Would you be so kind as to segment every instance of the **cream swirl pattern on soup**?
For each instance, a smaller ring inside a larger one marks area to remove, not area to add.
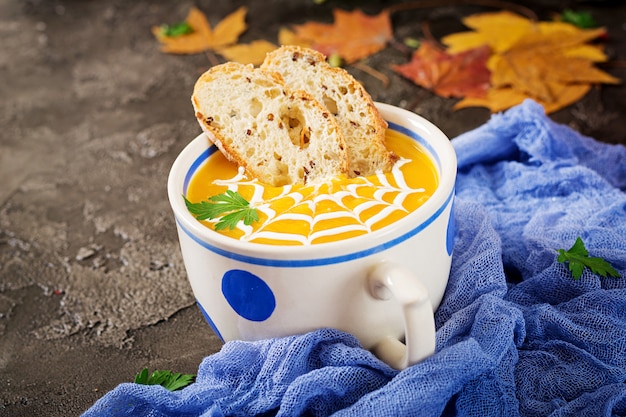
[[[234,230],[226,229],[218,232],[233,238],[258,243],[281,245],[310,245],[346,239],[378,230],[402,218],[419,207],[432,195],[438,184],[438,177],[432,161],[416,141],[396,131],[387,130],[387,146],[400,157],[390,172],[376,174],[368,177],[346,178],[337,178],[327,183],[307,186],[297,185],[273,187],[247,177],[242,169],[229,162],[220,152],[215,152],[194,175],[189,185],[187,197],[190,201],[200,201],[229,189],[242,195],[259,212],[259,221],[247,226],[240,222]],[[209,220],[201,222],[211,229],[216,221]]]

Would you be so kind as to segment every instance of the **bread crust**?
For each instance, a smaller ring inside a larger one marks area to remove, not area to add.
[[[386,121],[382,118],[371,97],[362,85],[344,69],[332,67],[327,63],[324,55],[312,49],[289,45],[285,45],[267,54],[261,68],[267,70],[277,72],[291,88],[305,91],[312,95],[316,100],[326,106],[336,119],[346,142],[350,159],[349,176],[367,176],[379,171],[388,172],[397,160],[397,156],[386,148],[385,141]]]
[[[249,175],[267,184],[278,186],[289,184],[310,184],[322,182],[348,173],[349,159],[346,143],[333,116],[309,94],[303,91],[292,91],[277,73],[233,62],[228,62],[213,67],[200,76],[194,87],[192,102],[197,120],[211,142],[215,144],[228,159],[243,167]]]

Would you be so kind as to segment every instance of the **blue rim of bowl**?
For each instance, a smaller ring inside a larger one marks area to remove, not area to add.
[[[444,211],[454,196],[454,188],[443,203],[435,213],[416,227],[405,233],[393,239],[367,249],[339,256],[310,259],[294,260],[270,259],[250,256],[231,252],[207,243],[197,237],[186,228],[182,224],[177,218],[176,220],[179,226],[187,235],[204,248],[227,258],[250,264],[265,266],[289,268],[296,268],[337,264],[372,255],[390,248],[406,240],[419,233],[437,219]]]
[[[176,218],[177,225],[193,240],[201,246],[210,251],[227,258],[250,264],[273,267],[294,268],[329,265],[345,262],[379,253],[404,241],[419,233],[437,219],[445,210],[454,198],[455,190],[454,186],[445,200],[435,212],[424,221],[415,227],[403,234],[380,244],[366,249],[342,255],[309,259],[298,259],[294,260],[280,259],[271,259],[246,255],[232,252],[207,243],[195,235]],[[416,141],[427,150],[441,172],[441,163],[437,154],[429,143],[414,131],[392,122],[388,122],[389,128],[404,134]],[[215,145],[211,146],[199,155],[190,166],[185,176],[183,186],[183,193],[186,194],[189,183],[197,170],[217,149]]]

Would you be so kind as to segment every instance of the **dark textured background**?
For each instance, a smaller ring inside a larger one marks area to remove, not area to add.
[[[330,21],[334,6],[349,9],[357,6],[372,14],[396,1],[331,1],[317,6],[312,0],[218,1],[108,1],[0,0],[0,416],[77,416],[116,384],[131,380],[142,367],[194,373],[203,357],[220,349],[221,343],[205,324],[187,284],[165,188],[168,171],[178,152],[199,132],[189,99],[194,81],[211,64],[207,55],[175,56],[162,54],[150,31],[152,25],[181,21],[193,3],[208,14],[212,24],[244,3],[248,8],[248,29],[241,42],[262,38],[275,42],[279,27],[308,20]],[[485,109],[451,110],[455,100],[439,98],[394,74],[388,66],[408,59],[399,49],[390,47],[365,62],[390,77],[390,86],[352,66],[347,68],[367,89],[375,100],[411,109],[436,123],[450,138],[477,127],[490,117]],[[594,88],[583,100],[553,115],[553,119],[608,143],[626,143],[626,97],[624,85]],[[524,3],[543,20],[566,8],[588,11],[609,31],[607,51],[611,58],[622,63],[602,66],[611,74],[626,80],[626,6],[621,2],[529,1]],[[393,15],[394,38],[421,37],[425,20],[436,37],[463,29],[459,19],[471,13],[495,10],[491,7],[440,1],[436,7],[425,7]]]

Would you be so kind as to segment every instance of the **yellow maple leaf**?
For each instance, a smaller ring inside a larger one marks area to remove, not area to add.
[[[570,23],[554,20],[556,21],[539,21],[535,23],[537,30],[543,34],[558,33],[569,33],[575,35],[581,32],[581,28]],[[596,31],[596,33],[600,34],[606,30],[599,28],[601,29],[587,29],[591,32]]]
[[[519,91],[505,86],[505,88],[490,89],[487,93],[487,96],[483,98],[467,97],[458,102],[454,106],[454,110],[471,107],[486,107],[492,112],[500,112],[522,103],[529,96]],[[545,102],[538,99],[534,100],[543,106],[546,113],[551,113],[576,102],[582,98],[592,87],[588,84],[581,84],[567,85],[562,84],[553,86],[553,90],[560,95],[561,99],[558,103],[550,102]]]
[[[487,91],[486,97],[465,97],[454,105],[455,110],[471,107],[486,107],[492,112],[499,112],[521,103],[527,98],[524,94],[510,88],[500,88],[498,89],[491,89]]]
[[[194,54],[201,53],[208,50],[217,50],[236,43],[239,37],[247,28],[245,18],[247,11],[247,7],[241,7],[227,16],[222,20],[212,29],[205,15],[198,9],[192,6],[185,20],[193,30],[192,33],[176,37],[172,37],[164,36],[158,26],[152,28],[152,32],[162,45],[162,51],[167,53],[176,54]]]
[[[604,52],[601,45],[580,44],[581,39],[577,38],[574,46],[561,45],[562,53],[568,56],[590,59],[595,62],[606,62],[608,58]],[[544,35],[555,34],[562,34],[566,36],[570,34],[575,37],[579,35],[580,29],[572,24],[556,21],[550,22],[537,22],[536,26],[540,33]],[[585,32],[585,39],[592,40],[602,35],[606,32],[603,28]]]
[[[449,35],[441,40],[453,51],[462,51],[481,44],[490,46],[493,52],[486,65],[491,72],[491,86],[485,98],[467,98],[458,103],[454,108],[462,108],[472,106],[482,106],[494,111],[500,111],[520,103],[527,98],[531,98],[543,104],[547,112],[552,112],[571,104],[583,97],[590,90],[590,85],[602,83],[617,84],[620,80],[593,66],[595,62],[604,62],[607,58],[600,46],[587,43],[605,34],[605,29],[581,29],[568,23],[558,22],[534,22],[509,12],[497,12],[474,15],[464,19],[464,23],[475,31]]]
[[[598,45],[590,45],[586,44],[584,45],[579,45],[567,48],[562,51],[565,56],[583,58],[587,59],[593,62],[606,62],[608,59],[607,55],[604,52],[602,47]]]
[[[565,87],[580,85],[589,85],[593,83],[613,83],[617,80],[602,71],[595,69],[588,60],[527,52],[521,53],[512,54],[499,60],[492,73],[492,89],[511,88],[518,92],[543,103],[550,103],[555,105],[569,103],[569,90]],[[561,96],[567,93],[567,97]]]
[[[564,51],[580,42],[585,42],[596,38],[602,31],[583,31],[576,33],[559,32],[533,33],[526,37],[522,38],[507,51],[501,54],[499,60],[492,73],[492,87],[511,87],[545,103],[563,103],[569,101],[569,96],[562,98],[560,94],[569,91],[560,85],[604,83],[613,84],[619,83],[618,79],[594,67],[592,60],[565,55]]]
[[[573,30],[549,30],[531,31],[527,32],[514,43],[508,49],[500,52],[504,52],[514,49],[531,49],[543,52],[559,52],[566,48],[569,48],[586,43],[606,33],[605,29],[575,29]],[[550,22],[543,25],[544,28],[551,24],[561,26],[562,24],[555,22]]]
[[[277,48],[277,46],[270,42],[263,40],[257,40],[247,44],[238,44],[219,49],[217,52],[229,61],[235,61],[244,64],[260,65],[264,60],[267,53]]]
[[[449,53],[458,53],[486,45],[490,46],[492,50],[497,53],[508,50],[511,46],[527,33],[533,29],[534,24],[529,20],[511,12],[505,11],[495,12],[475,14],[461,20],[469,28],[474,29],[474,31],[462,32],[449,35],[442,38],[442,43],[446,45]]]
[[[311,41],[305,39],[299,36],[293,31],[286,28],[280,28],[278,35],[278,43],[281,45],[292,45],[299,46],[311,49],[312,45]]]

